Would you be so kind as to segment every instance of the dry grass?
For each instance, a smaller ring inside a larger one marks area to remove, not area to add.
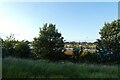
[[[66,55],[73,55],[73,53],[74,55],[73,50],[67,50],[63,53]],[[84,50],[83,51],[81,55],[81,56],[89,54],[88,53],[88,51]],[[94,51],[93,50],[89,50],[89,51],[92,55]]]
[[[74,55],[73,50],[66,50],[64,53],[64,54],[69,55],[73,55],[73,53]]]

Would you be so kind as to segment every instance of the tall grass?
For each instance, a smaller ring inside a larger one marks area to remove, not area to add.
[[[92,64],[82,64],[84,63],[80,64],[79,62],[79,64],[71,63],[62,63],[58,62],[60,63],[55,62],[57,63],[50,62],[39,60],[34,61],[34,60],[21,59],[11,58],[4,58],[3,61],[3,78],[118,78],[118,69],[117,65],[108,65]]]

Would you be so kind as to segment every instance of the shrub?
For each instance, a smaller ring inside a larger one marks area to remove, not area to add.
[[[23,39],[23,41],[16,43],[15,48],[16,53],[16,57],[25,58],[29,58],[31,54],[30,45],[29,47],[29,42],[28,41],[24,41]]]

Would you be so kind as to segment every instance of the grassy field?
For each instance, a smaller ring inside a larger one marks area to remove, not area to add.
[[[37,61],[24,59],[9,58],[5,58],[4,60],[3,58],[3,78],[118,78],[118,66],[116,65],[109,65],[93,64],[85,64],[81,63],[77,64],[68,62],[69,63],[65,62],[65,63],[60,62],[58,63],[56,62],[52,63],[54,62],[49,62],[41,60],[35,60]]]

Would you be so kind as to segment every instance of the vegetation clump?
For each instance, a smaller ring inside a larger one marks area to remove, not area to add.
[[[64,37],[63,39],[61,32],[60,34],[56,28],[56,25],[52,24],[47,24],[47,23],[41,28],[40,29],[39,33],[39,37],[35,37],[33,41],[31,42],[23,40],[21,41],[15,40],[14,35],[10,35],[6,40],[2,40],[3,44],[2,46],[3,54],[3,58],[6,57],[11,56],[20,58],[24,58],[41,59],[46,59],[52,61],[57,61],[64,60],[62,61],[68,60],[76,63],[83,62],[100,63],[109,63],[118,64],[120,61],[120,26],[119,28],[120,23],[119,20],[116,20],[111,23],[105,23],[102,29],[101,28],[99,33],[100,35],[100,39],[97,39],[97,41],[93,43],[89,43],[85,42],[82,43],[78,42],[64,42]]]

